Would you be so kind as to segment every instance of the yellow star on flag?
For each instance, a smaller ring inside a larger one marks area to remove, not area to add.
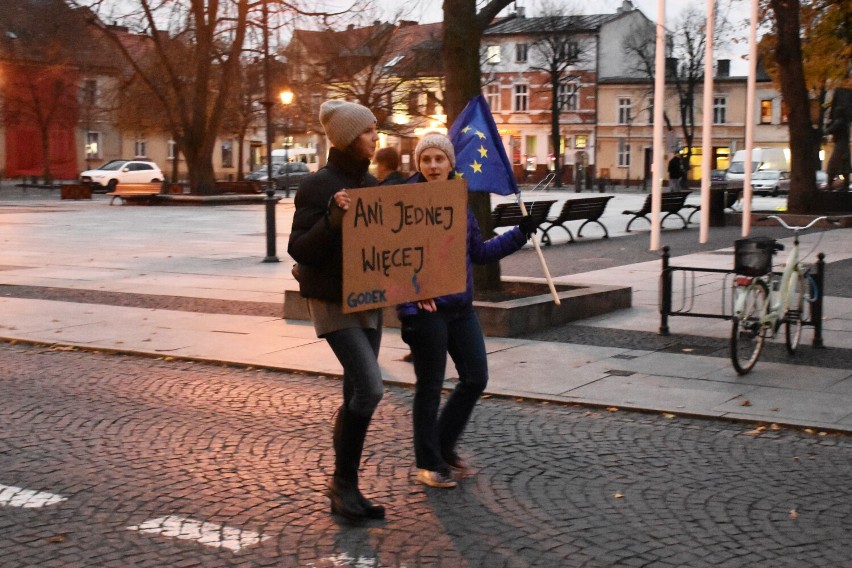
[[[474,162],[469,166],[473,169],[474,173],[482,173],[482,164],[479,164],[475,159]]]
[[[476,135],[481,139],[485,139],[487,138],[485,134],[478,130],[475,131]]]
[[[461,130],[462,133],[466,133],[470,131],[471,130],[470,126],[467,126]]]
[[[462,179],[463,177],[463,172],[455,171],[454,174],[454,179]]]
[[[478,152],[479,152],[481,157],[486,158],[487,158],[487,155],[488,151],[484,146],[480,146],[479,150],[478,148]]]

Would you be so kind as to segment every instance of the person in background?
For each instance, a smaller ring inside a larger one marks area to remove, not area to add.
[[[317,172],[303,179],[295,197],[295,211],[287,251],[297,263],[294,271],[302,296],[306,298],[311,319],[318,337],[326,340],[343,368],[343,402],[336,414],[333,427],[334,471],[327,487],[332,512],[352,521],[384,518],[386,509],[365,499],[359,488],[359,468],[366,435],[373,414],[383,395],[383,382],[378,360],[382,331],[382,312],[378,309],[346,314],[342,310],[342,219],[350,204],[347,188],[376,186],[376,179],[367,172],[377,144],[376,119],[370,110],[358,104],[331,99],[320,106],[319,119],[331,144],[327,165]]]
[[[414,443],[418,482],[432,487],[449,488],[457,485],[457,480],[472,475],[473,471],[457,454],[456,445],[488,380],[487,359],[482,329],[473,305],[473,280],[472,263],[483,264],[494,262],[520,249],[536,230],[536,223],[527,215],[517,227],[484,242],[475,217],[468,207],[467,214],[466,260],[466,289],[460,293],[398,305],[397,313],[401,322],[401,336],[411,350],[416,378],[413,412]],[[415,165],[419,173],[416,181],[429,183],[453,179],[455,163],[454,149],[449,138],[441,133],[428,133],[415,148]],[[448,352],[457,369],[459,381],[440,413],[439,410]]]
[[[685,170],[683,160],[679,153],[674,153],[671,159],[668,163],[669,185],[670,191],[676,191],[683,188],[683,177],[685,174]]]
[[[406,182],[405,178],[398,170],[400,163],[400,159],[398,151],[391,147],[386,147],[378,150],[375,155],[376,171],[376,178],[380,185],[393,185],[402,184]]]

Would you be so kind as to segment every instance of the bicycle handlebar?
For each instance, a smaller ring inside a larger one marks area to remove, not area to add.
[[[790,230],[797,231],[805,230],[813,226],[820,221],[825,220],[833,224],[837,224],[839,220],[835,218],[831,218],[827,216],[821,216],[813,219],[811,222],[804,226],[794,226],[788,225],[784,219],[776,215],[770,215],[759,218],[758,221],[771,219],[776,221],[785,228]]]

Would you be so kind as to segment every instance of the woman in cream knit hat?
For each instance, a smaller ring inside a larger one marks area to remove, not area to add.
[[[343,368],[343,402],[336,414],[333,431],[335,469],[328,486],[332,512],[350,520],[385,518],[385,508],[372,503],[361,494],[358,481],[358,472],[366,434],[373,414],[383,395],[383,382],[377,358],[382,334],[382,312],[378,309],[346,314],[342,310],[342,219],[351,201],[346,189],[374,186],[377,181],[367,172],[377,143],[376,118],[370,110],[359,104],[330,99],[321,105],[319,119],[331,144],[327,165],[302,181],[295,197],[295,212],[287,251],[298,264],[294,269],[302,296],[306,298],[317,336],[327,341]]]
[[[484,241],[472,210],[467,210],[466,291],[427,300],[397,305],[402,339],[410,346],[416,377],[416,387],[413,405],[414,440],[418,482],[432,487],[449,488],[457,485],[457,480],[470,476],[474,472],[457,454],[456,445],[488,380],[487,360],[482,330],[473,305],[473,278],[472,263],[483,264],[494,262],[520,249],[535,230],[535,222],[527,216],[522,220],[520,226]],[[428,133],[417,146],[414,153],[419,182],[436,182],[450,179],[454,176],[455,154],[451,141],[441,133]],[[439,410],[448,352],[458,372],[459,380],[440,414]]]

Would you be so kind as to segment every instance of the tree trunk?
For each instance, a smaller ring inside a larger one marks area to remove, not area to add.
[[[791,181],[788,199],[788,212],[793,213],[809,213],[813,211],[816,193],[815,165],[813,159],[814,146],[819,144],[818,132],[813,127],[810,112],[810,101],[805,80],[800,37],[800,0],[771,0],[770,4],[775,16],[777,31],[776,58],[782,95],[788,109],[788,122],[791,158]]]
[[[491,0],[478,16],[476,9],[476,0],[443,0],[443,33],[442,52],[446,77],[446,90],[444,94],[444,105],[449,126],[463,110],[468,101],[481,93],[480,42],[485,25],[501,9],[510,3],[510,0]],[[469,204],[476,217],[483,235],[488,236],[494,233],[491,217],[490,194],[483,192],[470,192],[469,197]],[[483,266],[474,266],[474,280],[476,288],[482,290],[492,290],[500,288],[500,267],[498,262]]]
[[[555,185],[558,189],[562,187],[562,174],[561,170],[562,164],[562,157],[560,145],[560,107],[558,95],[558,89],[559,85],[555,80],[551,80],[551,94],[552,98],[551,105],[551,142],[553,147],[554,159]],[[550,77],[556,77],[555,73]]]
[[[446,91],[444,97],[448,125],[452,124],[469,100],[481,93],[481,79],[479,55],[482,29],[477,18],[475,2],[471,0],[444,0],[443,44],[442,48],[446,75]],[[483,235],[488,236],[493,233],[493,225],[491,219],[490,194],[483,192],[471,192],[469,196],[469,205],[475,214]],[[499,290],[501,277],[499,262],[486,265],[474,265],[474,276],[475,288],[483,290]]]

